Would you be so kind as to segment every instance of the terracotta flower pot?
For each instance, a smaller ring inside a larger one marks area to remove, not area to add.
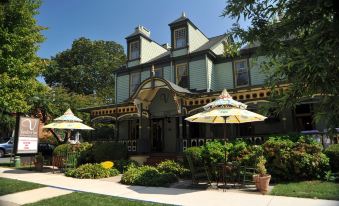
[[[259,177],[259,176],[260,175],[256,174],[254,175],[253,176],[253,181],[255,184],[257,190],[260,190]]]
[[[266,175],[264,176],[259,176],[259,181],[260,189],[259,189],[262,194],[266,194],[268,192],[269,184],[271,177],[271,175]]]

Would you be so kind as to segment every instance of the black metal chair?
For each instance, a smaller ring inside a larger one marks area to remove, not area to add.
[[[186,155],[187,160],[189,165],[192,176],[192,183],[195,184],[200,184],[198,183],[202,181],[200,180],[207,180],[209,185],[211,185],[211,176],[206,165],[202,166],[195,166],[192,159],[190,155]]]

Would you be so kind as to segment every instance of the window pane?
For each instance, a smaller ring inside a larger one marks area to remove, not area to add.
[[[187,88],[188,86],[188,72],[187,65],[185,64],[183,65],[178,65],[176,68],[177,72],[176,70],[177,78],[177,85],[182,86],[180,87]]]
[[[162,68],[157,68],[155,69],[154,70],[154,76],[160,78],[164,77],[163,76]]]
[[[140,54],[139,56],[139,41],[134,41],[136,42],[131,42],[130,45],[130,59],[134,59],[139,58]]]
[[[178,29],[174,31],[174,38],[175,44],[175,48],[179,48],[184,47],[187,45],[186,38],[186,29],[184,28],[180,28],[182,29]]]
[[[235,63],[236,81],[236,85],[239,86],[245,86],[249,84],[249,82],[248,69],[245,61],[240,61],[242,62],[237,62]]]
[[[132,73],[130,79],[131,77],[130,82],[130,92],[131,94],[134,93],[138,86],[139,86],[140,82],[140,74],[139,72],[137,73]]]

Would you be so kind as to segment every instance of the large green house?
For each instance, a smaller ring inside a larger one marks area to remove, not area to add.
[[[187,147],[201,145],[207,141],[224,137],[222,125],[190,123],[183,119],[200,111],[202,106],[216,99],[225,87],[233,98],[246,104],[250,110],[258,112],[259,105],[265,103],[270,92],[265,86],[266,73],[261,72],[260,66],[265,57],[255,57],[256,46],[248,46],[241,49],[239,56],[232,58],[224,55],[224,45],[228,43],[227,35],[208,37],[188,18],[184,15],[169,24],[171,39],[171,44],[160,44],[151,39],[151,32],[143,26],[136,27],[134,32],[126,37],[128,59],[125,65],[115,71],[115,100],[116,104],[83,109],[91,114],[92,123],[102,121],[114,124],[114,132],[110,135],[111,139],[124,143],[131,154],[144,159],[156,154],[176,155],[182,153]],[[277,116],[271,116],[264,122],[249,123],[237,125],[227,125],[227,138],[246,138],[252,141],[260,142],[268,135],[310,130],[316,127],[312,120],[312,103],[309,102],[298,106],[295,110],[286,111]],[[282,92],[288,88],[287,84],[277,85],[277,91]]]

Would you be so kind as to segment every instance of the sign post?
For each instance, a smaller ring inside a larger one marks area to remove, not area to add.
[[[22,117],[21,118],[19,114],[17,114],[17,125],[15,134],[14,147],[14,153],[15,155],[22,154],[36,154],[38,151],[38,141],[39,123],[39,119],[36,118]],[[20,166],[20,157],[16,155],[15,160],[15,164],[17,167]]]

